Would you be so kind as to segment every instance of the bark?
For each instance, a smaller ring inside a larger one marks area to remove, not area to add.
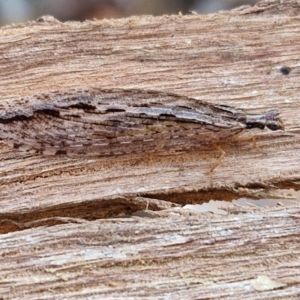
[[[243,196],[255,198],[281,197],[284,189],[298,189],[300,176],[299,135],[298,117],[300,113],[298,96],[299,80],[298,46],[300,39],[298,32],[298,18],[300,6],[297,1],[263,1],[252,7],[246,7],[211,15],[178,15],[155,17],[150,16],[132,17],[127,19],[61,23],[48,15],[34,22],[0,28],[1,45],[0,100],[10,99],[13,108],[15,99],[44,94],[62,89],[93,88],[119,88],[153,90],[176,93],[217,104],[229,105],[243,109],[250,113],[260,113],[273,108],[278,109],[286,131],[255,130],[219,145],[227,154],[210,177],[209,171],[220,155],[216,147],[209,147],[176,155],[124,157],[80,157],[32,155],[12,149],[3,142],[0,149],[0,165],[1,233],[16,232],[0,236],[2,248],[2,294],[4,298],[42,298],[80,298],[102,293],[102,297],[152,297],[156,299],[164,296],[192,298],[221,298],[240,299],[244,294],[249,299],[267,299],[299,296],[299,279],[291,267],[299,265],[297,236],[298,208],[255,211],[250,210],[236,216],[231,213],[227,217],[200,215],[193,217],[173,215],[173,211],[155,219],[100,219],[128,215],[141,210],[161,210],[184,204],[202,203],[211,199],[230,200]],[[275,292],[257,292],[249,280],[262,274],[285,284]],[[254,137],[256,148],[251,141]],[[13,270],[19,269],[18,276]]]

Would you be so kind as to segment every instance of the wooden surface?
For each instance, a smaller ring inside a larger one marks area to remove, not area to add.
[[[153,17],[149,16],[115,20],[61,23],[49,17],[42,18],[37,22],[6,27],[0,30],[2,45],[1,99],[10,99],[11,103],[19,97],[28,97],[61,89],[99,87],[135,88],[174,92],[214,103],[229,105],[244,109],[250,113],[260,113],[272,108],[280,110],[286,130],[277,132],[254,130],[250,135],[256,137],[257,148],[253,148],[251,141],[234,141],[220,145],[227,154],[210,178],[209,170],[221,154],[214,146],[178,155],[158,156],[138,156],[129,160],[123,157],[83,157],[75,159],[66,156],[60,157],[26,156],[22,153],[16,153],[4,144],[1,150],[1,200],[2,214],[17,221],[24,218],[28,221],[48,216],[85,217],[93,218],[126,214],[145,207],[135,207],[119,198],[151,197],[181,204],[190,203],[200,203],[212,199],[229,200],[243,196],[255,197],[252,188],[264,188],[266,193],[271,188],[292,188],[299,179],[300,158],[296,154],[299,147],[299,128],[296,116],[299,112],[298,88],[299,82],[298,52],[297,17],[286,15],[284,10],[272,16],[262,13],[245,14],[244,9],[215,15],[201,16],[197,15]],[[292,69],[287,76],[280,71],[283,65]],[[247,138],[250,134],[244,134],[241,139]],[[118,207],[114,209],[115,198]],[[106,210],[108,200],[110,209]]]
[[[59,220],[68,224],[36,228],[2,235],[0,246],[1,279],[0,290],[5,299],[234,299],[299,299],[300,291],[299,260],[300,249],[299,244],[300,206],[292,208],[280,207],[271,210],[233,207],[228,216],[190,213],[182,209],[152,214],[150,218],[133,218],[86,221],[77,219]],[[270,279],[276,283],[270,284]]]
[[[105,295],[124,296],[124,284],[133,297],[142,296],[143,291],[155,298],[174,294],[178,291],[195,298],[199,287],[203,289],[203,298],[222,296],[234,299],[231,293],[243,290],[248,299],[271,299],[269,294],[262,295],[249,287],[248,282],[263,273],[275,280],[282,279],[289,286],[271,293],[277,296],[299,295],[298,280],[291,267],[298,264],[297,223],[298,208],[282,209],[279,219],[271,217],[277,210],[258,212],[260,225],[251,211],[238,215],[239,225],[251,221],[251,238],[241,225],[235,227],[234,240],[240,248],[225,237],[218,252],[209,242],[205,247],[198,244],[215,230],[226,231],[227,222],[234,223],[236,216],[230,214],[227,218],[212,216],[216,223],[196,222],[190,238],[199,242],[186,243],[185,228],[191,226],[186,217],[178,217],[178,228],[174,229],[174,220],[168,215],[154,220],[142,219],[103,220],[99,219],[127,215],[140,210],[158,210],[188,203],[202,203],[211,199],[230,200],[243,196],[257,198],[283,195],[281,189],[298,189],[300,176],[299,135],[299,102],[298,93],[300,85],[299,52],[299,4],[295,1],[266,1],[252,8],[247,7],[212,15],[164,16],[160,17],[142,16],[127,19],[61,23],[50,17],[44,17],[35,22],[9,26],[0,29],[1,84],[0,99],[16,99],[63,89],[96,87],[107,88],[135,88],[174,92],[214,103],[229,105],[244,109],[250,113],[260,113],[272,108],[280,110],[286,131],[274,132],[257,130],[242,136],[237,140],[220,145],[227,154],[210,179],[209,170],[220,154],[213,146],[178,155],[123,157],[104,158],[30,155],[13,150],[5,144],[1,144],[0,155],[0,226],[3,264],[0,269],[4,297],[21,298],[24,293],[37,298],[44,296],[65,298],[66,285],[74,298],[101,293],[94,286],[105,287]],[[190,256],[182,260],[177,259],[190,251],[196,252],[203,247],[214,257]],[[236,279],[221,280],[222,285],[213,285],[219,280],[218,273],[228,271],[235,272]],[[241,266],[250,243],[251,248],[246,257],[253,262],[250,273]],[[161,258],[157,260],[153,252],[145,251],[150,240],[151,247],[159,244]],[[281,224],[272,239],[267,228],[276,227],[280,218]],[[173,238],[182,241],[172,250],[168,241]],[[149,277],[145,281],[138,275],[139,265]],[[112,254],[109,262],[99,254],[109,255],[112,248],[121,255]],[[139,239],[142,252],[131,251],[135,246],[135,239]],[[286,261],[286,273],[282,274],[278,262]],[[248,141],[242,140],[254,136],[256,140],[256,148]],[[209,278],[210,288],[202,286],[202,278]],[[160,226],[165,226],[166,238],[160,236]],[[88,253],[97,260],[97,267],[92,264]],[[154,274],[159,266],[165,277]],[[192,281],[185,279],[186,273],[193,274]],[[13,271],[17,268],[21,270],[18,278]],[[285,243],[285,234],[290,236],[289,243]],[[227,247],[231,249],[228,253],[221,252]],[[292,229],[287,226],[289,221],[293,222]],[[208,217],[197,215],[197,220]],[[167,275],[176,273],[172,280]],[[209,269],[201,271],[202,264]],[[224,283],[236,282],[229,287]],[[107,271],[112,276],[106,278]]]

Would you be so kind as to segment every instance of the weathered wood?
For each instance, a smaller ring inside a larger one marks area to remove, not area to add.
[[[228,216],[198,214],[183,210],[175,210],[167,212],[156,212],[156,218],[133,218],[89,221],[79,220],[64,220],[71,223],[47,227],[43,227],[2,235],[0,246],[0,291],[4,299],[84,299],[88,298],[97,299],[266,299],[298,299],[300,291],[299,262],[300,249],[299,245],[300,207],[291,208],[279,207],[271,210],[233,207]],[[262,275],[277,282],[276,286],[266,284],[267,280]]]
[[[286,131],[255,131],[241,136],[239,140],[219,145],[227,154],[210,179],[209,170],[220,155],[216,147],[207,146],[202,149],[178,154],[125,157],[80,157],[31,155],[13,150],[3,142],[0,149],[0,232],[8,235],[0,234],[2,295],[7,298],[36,297],[79,298],[102,293],[102,297],[141,297],[143,290],[148,297],[197,298],[233,298],[262,299],[296,297],[299,293],[299,284],[295,266],[299,265],[297,233],[299,208],[252,212],[225,217],[204,215],[180,216],[169,213],[160,218],[149,219],[91,220],[127,215],[140,210],[158,210],[188,203],[200,203],[213,199],[230,200],[242,196],[281,195],[281,187],[298,189],[300,176],[299,135],[299,109],[298,22],[300,6],[297,1],[265,1],[252,8],[247,7],[208,16],[190,15],[186,16],[134,17],[127,19],[61,23],[50,17],[44,17],[37,21],[0,28],[1,85],[0,90],[0,101],[50,93],[54,90],[85,88],[133,88],[177,93],[213,103],[235,106],[251,113],[259,113],[274,108],[279,109]],[[249,287],[250,281],[260,275],[267,275],[272,279],[283,283],[282,290],[260,293]],[[256,139],[256,148],[243,138]]]
[[[261,5],[254,8],[255,13],[249,13],[249,8],[214,15],[202,16],[197,15],[152,17],[148,16],[114,20],[61,23],[49,17],[42,18],[37,22],[4,27],[0,30],[2,64],[0,96],[2,100],[44,94],[54,90],[99,87],[134,88],[174,92],[214,103],[230,105],[255,113],[274,108],[280,110],[286,130],[275,132],[256,131],[250,135],[256,138],[256,149],[248,140],[219,145],[227,154],[213,174],[212,182],[208,172],[220,154],[216,148],[210,147],[177,155],[157,156],[138,156],[133,159],[95,157],[75,159],[66,156],[60,157],[27,156],[21,153],[15,153],[5,145],[1,148],[1,214],[5,218],[33,220],[44,216],[86,216],[91,214],[90,207],[104,207],[115,198],[143,196],[183,203],[202,202],[213,198],[228,200],[245,195],[239,192],[246,186],[251,196],[251,187],[264,187],[267,193],[270,186],[281,188],[298,187],[294,183],[299,180],[300,157],[295,155],[299,142],[299,128],[296,116],[299,112],[297,91],[299,86],[298,51],[297,18],[286,14],[294,2],[287,1],[285,5],[275,4],[281,9],[275,15],[269,13],[268,5]],[[126,204],[111,215],[128,213],[137,209]],[[93,210],[93,217],[110,216],[107,211]],[[274,10],[274,2],[269,5]]]

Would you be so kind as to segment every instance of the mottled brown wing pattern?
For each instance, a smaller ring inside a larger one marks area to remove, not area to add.
[[[0,105],[0,138],[13,147],[22,151],[32,151],[45,154],[59,154],[120,155],[130,153],[141,153],[157,151],[182,151],[227,139],[245,129],[258,127],[273,126],[272,130],[280,129],[280,122],[276,111],[257,116],[247,115],[243,111],[228,107],[217,106],[201,101],[183,96],[152,91],[126,90],[107,90],[94,89],[90,90],[54,92],[25,99],[18,99],[12,102],[2,101]]]

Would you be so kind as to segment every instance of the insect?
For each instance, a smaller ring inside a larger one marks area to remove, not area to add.
[[[159,151],[182,151],[208,144],[216,144],[233,136],[245,130],[256,128],[262,129],[266,127],[273,131],[283,129],[283,124],[279,117],[279,113],[274,109],[260,115],[247,114],[242,110],[227,106],[217,105],[175,94],[153,91],[92,88],[94,89],[57,91],[21,99],[5,100],[0,101],[0,139],[19,151],[31,151],[42,154],[93,155],[105,156],[122,155],[132,153],[145,153]]]

